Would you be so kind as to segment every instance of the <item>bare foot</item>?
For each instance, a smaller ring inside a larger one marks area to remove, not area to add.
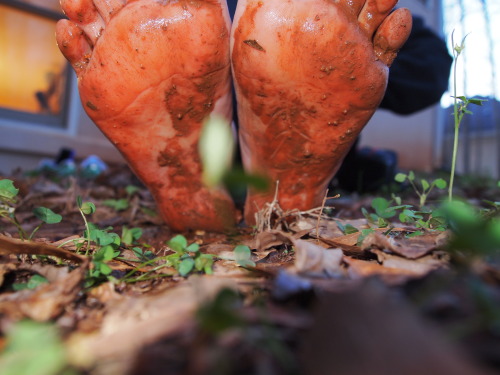
[[[229,39],[230,22],[225,0],[187,0],[171,1],[149,0],[61,0],[62,7],[69,19],[60,21],[57,26],[57,42],[62,52],[71,63],[77,74],[81,99],[87,113],[124,156],[134,171],[151,191],[167,224],[174,230],[199,229],[222,231],[234,225],[234,205],[225,191],[205,189],[201,181],[201,169],[197,146],[202,120],[213,113],[231,119]]]
[[[407,9],[399,9],[389,14],[398,0],[240,0],[235,15],[231,38],[233,70],[237,95],[242,155],[245,168],[252,173],[262,173],[279,182],[278,200],[282,208],[303,210],[320,206],[329,182],[340,166],[345,154],[380,103],[385,91],[389,66],[411,31],[411,15]],[[245,220],[253,224],[255,212],[273,199],[275,191],[264,193],[249,192],[245,208]]]

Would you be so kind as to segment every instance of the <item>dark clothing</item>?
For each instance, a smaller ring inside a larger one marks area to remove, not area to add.
[[[412,30],[408,40],[399,53],[390,69],[387,90],[380,107],[396,113],[406,115],[419,111],[437,103],[448,88],[448,84],[452,58],[449,54],[444,41],[431,30],[425,26],[423,20],[419,17],[414,16]]]

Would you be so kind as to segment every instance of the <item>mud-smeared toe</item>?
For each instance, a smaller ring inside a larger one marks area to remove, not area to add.
[[[392,10],[396,4],[397,4],[398,0],[367,0],[364,5],[360,13],[358,18],[360,27],[365,31],[366,35],[370,38],[372,38],[378,28]]]
[[[125,0],[94,0],[94,4],[100,15],[107,24],[112,16],[118,12],[125,4]]]
[[[359,15],[366,1],[367,0],[338,0],[339,6],[343,8],[345,13],[353,17],[357,18]]]
[[[92,0],[61,0],[61,6],[64,12],[68,17],[72,21],[79,25],[84,32],[91,43],[94,44],[100,35],[105,26],[104,20],[99,13],[97,8]]]
[[[59,48],[64,56],[71,64],[77,73],[88,64],[89,59],[91,52],[91,47],[81,28],[73,22],[65,19],[58,21],[56,28],[56,40]]]
[[[374,51],[378,58],[388,66],[390,66],[396,57],[397,53],[407,40],[410,34],[412,26],[412,19],[410,11],[405,8],[399,8],[387,17],[377,31],[374,37]]]

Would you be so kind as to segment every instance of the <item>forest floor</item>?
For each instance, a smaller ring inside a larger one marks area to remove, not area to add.
[[[71,177],[57,179],[20,173],[0,178],[12,180],[17,191],[6,185],[0,185],[0,370],[3,375],[70,374],[336,374],[348,375],[427,374],[500,374],[500,235],[497,217],[500,188],[475,180],[464,183],[460,192],[471,203],[470,216],[455,217],[445,230],[436,230],[436,212],[420,210],[413,191],[397,191],[404,199],[397,205],[388,192],[375,195],[346,195],[326,200],[325,206],[306,212],[283,212],[276,201],[262,212],[256,228],[242,227],[227,235],[203,232],[171,233],[156,214],[153,199],[125,166],[117,166],[95,179]],[[441,196],[430,195],[427,202],[436,202]]]

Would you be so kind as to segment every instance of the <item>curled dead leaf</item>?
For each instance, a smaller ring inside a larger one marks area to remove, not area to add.
[[[295,267],[298,273],[319,276],[330,276],[337,275],[342,272],[341,264],[343,257],[343,252],[339,249],[326,249],[312,242],[298,239],[293,241],[296,255],[295,262]]]
[[[49,280],[49,284],[44,284],[33,290],[23,290],[13,293],[7,293],[0,295],[0,314],[4,314],[12,319],[19,320],[17,319],[28,318],[42,322],[52,319],[60,315],[68,305],[76,299],[78,294],[81,290],[81,286],[88,267],[88,261],[70,273],[67,267],[45,266],[36,265],[31,267],[28,264],[18,268],[26,270],[29,269],[43,275]]]
[[[436,232],[424,235],[408,238],[404,237],[400,238],[395,238],[389,237],[380,232],[374,232],[366,236],[362,243],[361,248],[366,250],[374,247],[380,249],[389,251],[409,259],[416,259],[426,255],[443,245],[442,239],[443,235],[442,232]]]

